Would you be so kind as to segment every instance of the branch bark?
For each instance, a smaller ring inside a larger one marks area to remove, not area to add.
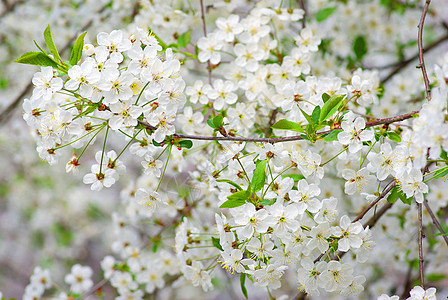
[[[423,44],[422,39],[424,23],[427,12],[430,2],[430,0],[426,0],[425,4],[418,28],[418,35],[419,63],[420,61],[419,67],[421,68],[424,81],[426,89],[426,96],[429,102],[431,99],[431,94],[430,85],[424,62],[423,51]]]
[[[448,238],[447,234],[443,229],[437,218],[433,212],[429,205],[429,203],[425,198],[424,203],[424,204],[428,212],[432,219],[434,224],[442,235],[442,236],[445,241],[448,247]]]
[[[173,134],[174,137],[181,138],[196,140],[223,141],[251,142],[259,142],[274,143],[291,141],[304,140],[302,135],[291,136],[287,137],[271,138],[256,138],[242,137],[224,136],[220,137],[216,136],[202,136],[183,134]],[[379,125],[390,124],[396,122],[402,121],[408,119],[412,117],[420,111],[414,111],[409,113],[393,117],[388,118],[380,119],[366,123],[366,128],[375,126]],[[138,121],[139,124],[151,130],[155,130],[158,128],[147,123],[142,121]],[[319,132],[315,132],[317,136],[331,133],[334,129],[330,130],[323,131]]]

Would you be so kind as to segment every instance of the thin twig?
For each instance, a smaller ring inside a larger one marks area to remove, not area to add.
[[[428,212],[432,219],[434,224],[442,235],[442,236],[448,247],[448,238],[447,234],[443,229],[437,218],[430,207],[427,199],[425,199],[424,202],[424,204]]]
[[[401,298],[405,299],[412,287],[412,263],[409,263],[408,270],[406,276],[404,288],[400,298]]]
[[[303,135],[299,135],[286,137],[272,138],[256,138],[242,137],[224,136],[220,137],[216,136],[200,136],[184,134],[173,134],[174,137],[181,138],[196,140],[223,141],[250,142],[259,142],[274,143],[292,141],[302,140],[304,139]],[[366,123],[366,128],[384,124],[389,124],[405,120],[413,117],[419,111],[415,111],[394,117],[380,119]],[[138,123],[143,126],[151,130],[155,130],[158,128],[145,122],[139,120]],[[316,132],[317,136],[331,133],[336,129],[326,130],[327,131]]]
[[[108,281],[108,279],[104,278],[90,289],[79,297],[82,299],[85,298],[89,296],[105,285]]]
[[[368,211],[374,206],[382,199],[394,188],[397,183],[394,181],[392,181],[388,183],[388,184],[381,194],[371,203],[370,203],[368,207],[361,212],[352,222],[353,223],[363,218]]]
[[[432,100],[431,99],[431,94],[430,85],[424,62],[423,51],[423,44],[422,39],[424,23],[427,12],[430,2],[430,0],[425,0],[425,4],[418,28],[418,40],[419,60],[420,63],[419,66],[421,68],[424,81],[426,89],[426,96],[428,101]]]
[[[365,114],[351,110],[353,113],[364,117],[368,119],[378,120],[379,118]]]
[[[386,186],[382,193],[365,209],[351,222],[353,223],[363,218],[366,213],[373,207],[390,192],[396,184],[396,182],[392,181],[386,185]],[[371,217],[363,227],[366,228],[368,225],[370,229],[371,228],[375,225],[378,220],[386,211],[392,207],[392,204],[388,202],[387,204],[382,207],[379,211],[375,213],[375,215]],[[338,251],[337,257],[342,258],[347,252]],[[314,260],[314,263],[317,263],[323,257],[325,253],[322,253],[319,257]],[[394,183],[391,185],[389,184]]]
[[[423,236],[422,219],[422,204],[417,202],[418,214],[418,225],[419,229],[418,236],[419,259],[419,266],[420,280],[420,284],[423,289],[424,287],[423,266],[424,258],[423,260],[422,240]]]
[[[409,64],[420,56],[419,55],[418,51],[416,54],[409,58],[405,60],[386,66],[378,67],[373,68],[376,69],[382,69],[386,68],[395,67],[385,78],[381,80],[382,85],[383,84],[388,81],[395,75],[398,73]],[[446,34],[428,46],[424,50],[423,48],[424,53],[426,53],[440,45],[442,43],[448,40],[448,34]]]
[[[274,121],[275,121],[275,118],[278,113],[278,109],[273,109],[275,110],[272,110],[268,123],[267,127],[265,131],[265,137],[267,138],[270,132],[271,126],[272,126]]]
[[[205,20],[205,12],[204,7],[203,0],[200,0],[201,12],[201,16],[203,28],[203,31],[204,37],[207,37],[206,23]],[[211,83],[211,70],[212,72],[210,60],[208,60],[207,63],[208,75],[208,79],[210,85]]]
[[[305,5],[304,0],[298,0],[299,7],[304,11],[304,14],[301,21],[302,27],[302,29],[306,27],[306,23],[307,11]]]

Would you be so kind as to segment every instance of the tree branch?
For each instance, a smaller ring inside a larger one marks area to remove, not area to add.
[[[429,205],[429,203],[426,198],[424,201],[424,204],[428,212],[432,219],[434,224],[440,232],[448,247],[448,238],[447,234],[443,229],[437,218],[433,212]]]
[[[196,140],[223,141],[256,142],[276,143],[280,142],[295,141],[304,139],[302,135],[291,136],[287,137],[271,138],[260,138],[238,137],[228,136],[224,137],[212,136],[202,136],[183,134],[177,134],[173,134],[174,137]],[[380,119],[366,123],[366,128],[371,127],[378,125],[389,124],[396,122],[402,121],[408,119],[412,117],[420,111],[414,111],[412,112],[394,117]],[[143,126],[151,130],[155,130],[158,128],[145,122],[139,120],[138,123]],[[327,131],[316,132],[316,135],[322,135],[330,133],[337,129],[325,130]]]
[[[201,14],[202,23],[203,27],[203,31],[204,37],[207,37],[206,23],[205,20],[205,12],[204,7],[203,0],[200,0]],[[208,76],[208,80],[210,85],[211,85],[211,70],[212,72],[210,60],[207,61]]]
[[[425,4],[418,28],[418,35],[419,63],[420,61],[419,67],[421,68],[424,81],[426,89],[426,96],[429,102],[431,99],[431,93],[429,80],[427,75],[426,68],[424,63],[423,50],[423,44],[422,39],[424,23],[427,12],[430,2],[430,0],[426,0]]]
[[[383,69],[392,67],[396,67],[380,82],[383,84],[388,81],[395,75],[398,73],[410,63],[419,57],[419,53],[417,52],[416,54],[409,58],[405,60],[395,63],[391,65],[374,68],[375,69]],[[423,50],[424,53],[426,53],[440,45],[442,43],[448,40],[448,34],[446,34],[434,42],[424,49]]]
[[[418,213],[418,229],[419,229],[418,234],[418,238],[419,258],[419,266],[420,280],[420,284],[423,289],[424,287],[423,265],[424,259],[423,260],[422,240],[423,236],[422,219],[422,207],[421,203],[417,203]]]
[[[307,11],[305,5],[304,0],[298,0],[299,7],[304,11],[304,14],[301,21],[302,27],[302,29],[306,27],[306,23]]]
[[[387,184],[385,189],[383,191],[373,202],[369,204],[369,206],[362,211],[352,222],[353,223],[362,219],[369,210],[373,207],[382,199],[395,187],[396,183],[397,182],[392,181]],[[393,184],[390,183],[394,182],[393,183]]]

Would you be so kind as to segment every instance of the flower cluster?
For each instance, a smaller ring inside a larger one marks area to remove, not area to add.
[[[443,193],[447,185],[439,179],[448,173],[448,145],[446,100],[448,96],[448,56],[444,56],[430,72],[431,82],[427,98],[424,84],[414,84],[420,70],[406,70],[399,75],[393,68],[408,63],[402,58],[417,50],[410,33],[398,31],[403,22],[419,20],[421,8],[408,4],[338,2],[331,6],[310,0],[307,7],[267,0],[238,6],[226,1],[216,1],[212,4],[179,2],[174,8],[159,0],[141,5],[133,23],[126,29],[98,33],[95,43],[85,43],[83,34],[76,42],[69,63],[60,59],[48,28],[45,39],[51,53],[38,54],[47,63],[33,77],[33,95],[24,101],[24,119],[35,135],[39,156],[52,165],[65,160],[67,172],[82,172],[82,182],[95,191],[119,188],[115,184],[127,171],[131,179],[120,193],[121,204],[112,215],[113,256],[107,255],[101,262],[105,280],[115,289],[117,299],[139,299],[162,290],[170,299],[188,295],[218,295],[225,281],[238,279],[243,294],[256,298],[301,292],[312,296],[377,297],[387,300],[392,292],[420,299],[435,297],[435,288],[410,287],[417,275],[412,272],[422,250],[429,259],[425,269],[435,279],[439,275],[447,276],[446,246],[433,224],[430,210],[419,220],[416,206],[425,203],[437,212],[448,205]],[[68,287],[61,299],[94,293],[91,267],[75,264],[63,279]],[[49,271],[36,268],[25,293],[27,297],[41,297],[51,289]],[[440,13],[434,10],[429,23],[436,33],[442,26]],[[423,244],[417,244],[417,226],[428,232]],[[30,53],[17,61],[30,62]],[[93,162],[86,168],[85,161],[90,155]],[[405,284],[396,282],[399,277],[407,278]],[[402,275],[403,264],[411,271]],[[387,62],[383,67],[375,64],[380,60]],[[398,36],[394,42],[384,38]]]

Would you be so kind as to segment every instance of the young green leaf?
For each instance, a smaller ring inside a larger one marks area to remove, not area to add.
[[[331,97],[331,96],[326,93],[323,93],[322,95],[322,99],[324,103],[328,101]]]
[[[341,129],[337,129],[332,131],[324,137],[324,141],[333,141],[337,140],[337,137],[340,132],[342,132],[342,130]]]
[[[209,126],[214,129],[216,128],[214,124],[213,123],[213,119],[207,119],[207,121],[206,121]]]
[[[179,142],[179,146],[183,148],[189,149],[193,146],[193,142],[190,140],[183,140]]]
[[[246,273],[245,275],[245,273],[241,273],[240,278],[240,284],[242,292],[246,299],[248,299],[248,295],[247,290],[245,286]]]
[[[397,201],[399,197],[399,193],[400,191],[398,186],[395,186],[391,191],[391,192],[387,198],[387,201],[392,204],[396,202]]]
[[[388,138],[392,140],[393,141],[397,142],[397,143],[401,142],[401,138],[400,135],[394,132],[387,132],[387,134]]]
[[[325,20],[329,17],[335,12],[336,8],[337,7],[326,7],[328,8],[324,8],[318,11],[316,15],[316,20],[317,22],[321,22]]]
[[[413,197],[414,196],[412,196],[408,198],[406,196],[401,190],[398,190],[398,195],[399,199],[403,202],[402,203],[410,205],[412,201]]]
[[[189,43],[191,39],[191,30],[188,31],[179,36],[178,40],[177,38],[177,43],[179,47],[186,47]]]
[[[265,199],[265,200],[260,201],[259,204],[259,205],[268,206],[273,204],[274,203],[276,202],[274,201],[273,201]]]
[[[223,126],[223,117],[221,115],[217,115],[217,116],[213,118],[213,124],[215,127],[213,128],[218,128]]]
[[[220,207],[221,208],[232,208],[241,206],[245,204],[247,199],[249,198],[251,194],[249,190],[243,190],[235,193],[227,197],[228,200],[223,203]]]
[[[444,166],[446,167],[443,167],[435,171],[433,177],[430,178],[432,179],[436,179],[441,178],[447,175],[448,173],[448,166]]]
[[[365,55],[368,51],[367,49],[367,45],[366,41],[364,37],[360,35],[361,36],[357,36],[354,41],[353,48],[356,58],[360,61]]]
[[[320,122],[319,123],[320,118],[321,110],[320,106],[316,106],[313,111],[312,114],[312,116],[314,124],[319,124]]]
[[[212,242],[213,246],[217,248],[222,251],[224,251],[224,250],[220,244],[220,239],[215,237],[212,237]]]
[[[56,69],[58,67],[57,63],[48,56],[46,54],[39,52],[32,51],[24,54],[14,61],[18,63],[27,64],[41,66],[50,66]]]
[[[328,99],[325,103],[321,110],[320,116],[319,123],[321,123],[326,120],[334,114],[337,110],[341,104],[345,97],[345,95],[335,95]]]
[[[88,32],[84,32],[78,37],[72,49],[70,58],[69,62],[72,66],[77,64],[81,58],[84,45],[84,38],[87,33]]]
[[[285,174],[280,176],[283,178],[291,178],[295,181],[293,182],[297,182],[302,179],[306,179],[305,178],[303,175],[299,174]]]
[[[47,45],[53,55],[54,59],[58,61],[62,61],[62,60],[58,52],[53,40],[50,29],[50,26],[48,25],[44,32],[44,38]]]
[[[224,182],[229,184],[233,186],[239,190],[240,192],[242,189],[239,185],[232,181],[228,179],[217,179],[216,182]]]
[[[300,132],[304,133],[305,132],[301,125],[300,125],[297,123],[291,121],[285,120],[287,119],[284,119],[280,120],[271,126],[271,128],[281,130],[289,130],[293,131]]]
[[[256,192],[260,190],[264,187],[266,176],[266,168],[267,160],[262,160],[264,161],[259,161],[255,170],[254,173],[251,183],[252,191]]]
[[[310,125],[314,125],[315,124],[313,119],[312,116],[309,115],[305,112],[299,107],[299,108],[306,119]]]

